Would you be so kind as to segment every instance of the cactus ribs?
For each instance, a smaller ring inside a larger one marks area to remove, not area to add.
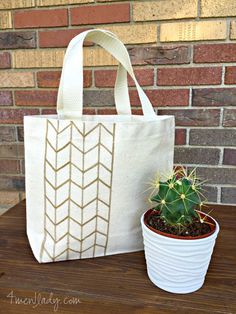
[[[201,210],[205,203],[206,199],[203,193],[204,189],[202,187],[203,182],[196,176],[196,169],[192,170],[189,175],[184,168],[176,168],[171,175],[165,176],[166,180],[161,180],[158,176],[152,183],[153,190],[150,196],[150,202],[155,203],[155,207],[150,211],[146,221],[147,225],[161,232],[173,235],[188,237],[200,237],[212,231],[212,226],[214,226],[214,221],[210,222],[208,215],[202,216]]]

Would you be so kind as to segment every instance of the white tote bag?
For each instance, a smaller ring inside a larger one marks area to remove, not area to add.
[[[37,260],[42,263],[74,259],[87,258],[143,250],[140,222],[140,218],[147,206],[147,181],[152,179],[157,172],[164,173],[171,172],[173,165],[174,127],[174,116],[156,116],[149,100],[139,85],[134,75],[128,52],[120,40],[112,33],[102,30],[89,30],[73,38],[66,51],[58,94],[57,109],[58,115],[25,116],[24,120],[25,144],[27,233],[32,250]],[[103,47],[117,59],[119,63],[115,88],[115,102],[118,115],[82,115],[83,101],[83,43],[85,38]],[[143,115],[131,115],[127,81],[127,71],[134,80],[142,105]]]

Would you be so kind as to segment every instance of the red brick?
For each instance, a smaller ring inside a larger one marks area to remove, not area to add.
[[[57,113],[56,109],[42,109],[42,114],[45,115],[49,115],[53,114],[53,115],[57,114]],[[88,115],[92,115],[96,114],[96,113],[95,109],[91,108],[83,108],[83,114]]]
[[[72,38],[79,34],[88,29],[83,28],[81,29],[59,30],[41,31],[39,33],[39,46],[43,48],[50,47],[67,47]],[[91,45],[91,43],[87,42],[85,42],[85,46]]]
[[[165,90],[161,90],[157,89],[159,90],[145,90],[146,93],[150,100],[154,107],[155,106],[161,107],[170,106],[188,106],[189,104],[189,90],[187,89]],[[135,90],[131,90],[130,92],[131,104],[135,106],[141,105],[140,104],[140,103],[138,95],[136,91]]]
[[[37,78],[38,86],[41,87],[46,87],[48,88],[53,87],[57,88],[59,85],[61,75],[61,71],[41,71],[37,73]],[[84,73],[84,87],[90,87],[92,83],[92,72],[89,70],[85,70]]]
[[[195,68],[163,68],[157,70],[157,85],[168,86],[176,86],[197,85],[212,85],[221,84],[222,68],[220,67],[197,67]]]
[[[115,84],[116,75],[116,71],[114,70],[98,70],[96,71],[95,72],[95,85],[98,87],[113,87]],[[152,86],[154,83],[154,73],[153,69],[137,69],[139,70],[135,70],[135,74],[138,81],[140,85],[145,86]],[[133,81],[129,75],[128,82],[130,87],[131,86],[135,86],[135,85]]]
[[[42,114],[45,115],[56,115],[57,113],[56,109],[49,108],[47,109],[42,109]]]
[[[12,92],[10,91],[0,91],[0,106],[9,106],[13,105]]]
[[[16,174],[20,172],[20,165],[18,160],[1,159],[0,162],[0,173],[9,174]]]
[[[37,115],[39,114],[39,110],[37,109],[1,109],[0,112],[0,123],[5,124],[22,124],[23,120],[23,117],[27,115]]]
[[[236,149],[224,149],[224,153],[223,164],[228,165],[234,165],[235,167],[236,163]]]
[[[44,9],[46,10],[31,10],[19,11],[15,12],[14,17],[14,24],[15,28],[27,28],[48,27],[52,27],[67,26],[68,24],[68,14],[67,9],[62,9],[48,10]]]
[[[46,87],[51,88],[55,87],[56,88],[59,86],[61,74],[61,71],[41,71],[37,73],[37,81],[38,87]]]
[[[11,62],[10,53],[6,52],[2,52],[1,54],[0,52],[0,69],[12,68],[11,67]]]
[[[175,145],[185,145],[186,143],[186,129],[176,129],[175,132]]]
[[[143,115],[143,112],[141,108],[140,109],[132,108],[131,110],[133,115]]]
[[[220,110],[216,109],[192,109],[188,108],[190,109],[185,109],[169,110],[171,109],[165,110],[167,109],[158,110],[158,114],[163,115],[173,115],[175,116],[175,120],[176,126],[210,126],[208,127],[215,126],[219,126],[220,120]]]
[[[128,3],[123,4],[106,5],[84,6],[71,9],[71,21],[72,25],[78,25],[101,24],[109,23],[130,22],[130,7]]]
[[[225,84],[236,84],[236,67],[234,66],[228,66],[227,68],[226,66],[225,73]]]
[[[15,104],[18,106],[52,106],[56,105],[57,93],[57,91],[45,90],[30,90],[24,91],[20,90],[22,91],[15,91]]]
[[[95,109],[91,108],[83,108],[83,114],[86,115],[95,115],[96,113]]]
[[[102,108],[97,110],[98,115],[116,115],[117,113],[116,108]]]
[[[196,45],[194,48],[194,62],[198,63],[202,63],[223,62],[235,62],[236,60],[236,44],[231,43],[229,44],[212,44],[206,45],[208,44]]]

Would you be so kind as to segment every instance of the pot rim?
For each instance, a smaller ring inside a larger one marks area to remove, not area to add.
[[[218,222],[211,216],[203,212],[198,210],[199,213],[210,218],[215,224],[215,229],[210,232],[204,235],[195,237],[186,237],[173,235],[162,232],[155,229],[147,225],[145,221],[145,216],[146,216],[148,212],[152,211],[152,209],[150,209],[145,212],[144,213],[141,218],[141,223],[147,232],[154,236],[161,237],[171,240],[175,241],[179,241],[183,240],[187,242],[193,242],[191,241],[197,242],[195,241],[200,242],[216,236],[217,236],[218,233],[220,228]]]

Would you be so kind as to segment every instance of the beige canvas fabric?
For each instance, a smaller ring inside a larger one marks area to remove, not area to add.
[[[140,222],[141,214],[147,209],[147,182],[153,178],[156,172],[169,173],[173,168],[174,116],[157,116],[153,110],[152,105],[135,78],[128,53],[124,45],[110,32],[99,30],[91,30],[82,33],[74,38],[69,44],[64,60],[63,69],[58,94],[57,115],[25,116],[24,121],[25,143],[26,193],[27,219],[27,233],[34,256],[40,262],[47,262],[94,257],[143,250]],[[83,101],[83,42],[85,38],[98,44],[110,52],[119,62],[115,91],[115,101],[118,115],[100,116],[82,115]],[[134,79],[143,109],[144,116],[131,115],[127,81],[127,71]]]

